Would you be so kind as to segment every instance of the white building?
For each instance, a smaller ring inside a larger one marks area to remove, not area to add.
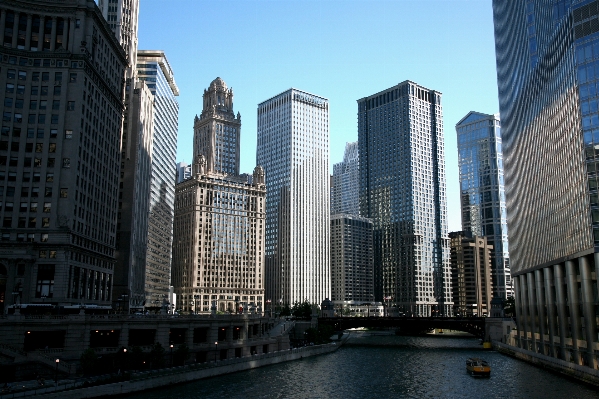
[[[329,209],[329,110],[327,99],[295,89],[290,89],[258,105],[258,127],[257,164],[264,167],[266,175],[267,196],[266,245],[266,299],[281,304],[291,304],[305,300],[319,304],[331,295],[329,250],[330,242]]]
[[[358,142],[351,142],[346,144],[343,162],[338,163],[333,165],[333,174],[331,177],[331,186],[330,190],[331,194],[331,215],[343,213],[359,216],[359,161]]]

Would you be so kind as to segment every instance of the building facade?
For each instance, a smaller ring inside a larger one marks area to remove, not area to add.
[[[331,215],[331,254],[330,258],[331,266],[331,299],[334,305],[347,307],[364,303],[374,303],[374,265],[372,240],[373,236],[373,223],[368,219],[346,214]]]
[[[330,199],[330,205],[331,215],[342,213],[359,216],[359,167],[358,144],[357,142],[346,143],[343,162],[338,163],[333,165],[333,175],[331,176]]]
[[[221,312],[262,311],[264,304],[264,237],[266,188],[264,182],[264,171],[258,166],[254,169],[253,184],[248,184],[246,178],[210,172],[205,157],[199,156],[194,168],[192,177],[176,186],[173,246],[173,264],[172,279],[177,297],[177,308],[185,311],[199,313],[210,313],[213,309]]]
[[[505,188],[503,168],[503,158],[500,123],[499,115],[489,115],[476,112],[470,112],[456,124],[460,186],[460,194],[462,225],[462,229],[480,237],[484,236],[493,242],[494,253],[492,259],[492,273],[493,295],[500,298],[505,299],[513,295],[510,272],[507,221],[505,198]]]
[[[170,282],[172,250],[172,234],[174,211],[174,185],[172,173],[176,161],[179,105],[176,98],[179,94],[179,90],[175,82],[172,69],[163,51],[157,50],[138,50],[137,55],[137,61],[136,65],[138,78],[145,83],[153,95],[153,125],[150,188],[145,280],[145,308],[157,310],[166,306],[170,302],[168,297]]]
[[[499,99],[501,117],[509,233],[511,270],[514,284],[518,327],[518,345],[527,350],[597,369],[597,284],[596,270],[599,263],[599,204],[597,167],[599,135],[599,114],[597,108],[597,76],[594,68],[599,59],[598,6],[597,1],[559,1],[551,7],[544,1],[493,1]]]
[[[238,176],[239,172],[239,155],[241,120],[239,112],[236,117],[233,110],[233,90],[227,88],[226,84],[221,78],[217,77],[204,92],[203,99],[203,110],[199,117],[195,116],[194,125],[194,132],[193,155],[195,161],[200,154],[206,157],[208,168],[214,172]]]
[[[454,315],[459,316],[474,316],[483,317],[490,316],[491,302],[493,296],[492,283],[492,254],[493,248],[486,237],[478,237],[468,231],[450,232],[452,293],[454,308]]]
[[[449,241],[448,237],[443,122],[441,93],[427,89],[411,81],[406,81],[386,90],[358,100],[358,139],[360,159],[360,215],[372,219],[374,226],[375,300],[380,301],[390,297],[390,304],[405,313],[421,316],[440,315],[450,315],[452,311]]]
[[[326,298],[331,298],[329,251],[330,239],[329,211],[329,117],[328,100],[296,89],[290,89],[263,102],[258,105],[258,125],[257,164],[263,166],[266,174],[267,197],[266,244],[266,299],[276,304],[291,304],[306,301],[319,304]]]
[[[0,144],[0,215],[2,222],[0,248],[0,296],[6,306],[29,303],[78,304],[82,302],[103,305],[110,303],[114,275],[121,130],[124,71],[127,64],[126,55],[110,30],[95,3],[82,0],[61,1],[2,1],[0,5],[0,90],[3,96]]]
[[[191,166],[184,162],[178,162],[176,165],[176,183],[180,183],[185,180],[190,178],[192,173]]]

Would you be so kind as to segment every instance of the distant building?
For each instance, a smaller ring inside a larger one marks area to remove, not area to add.
[[[257,164],[263,166],[266,174],[267,196],[266,244],[266,298],[276,304],[291,304],[304,301],[319,304],[326,298],[330,298],[329,221],[329,105],[327,99],[295,89],[290,89],[263,102],[258,105],[258,125]]]
[[[188,165],[187,163],[183,162],[178,162],[176,165],[176,183],[180,183],[187,179],[191,178],[192,174],[192,165]]]
[[[493,248],[488,242],[486,237],[473,236],[471,232],[452,232],[449,234],[451,249],[451,264],[452,292],[454,307],[454,314],[464,316],[488,316],[491,309],[492,292],[491,269],[491,255]]]
[[[335,306],[351,305],[365,303],[374,303],[373,251],[372,240],[373,236],[372,232],[373,226],[370,220],[353,215],[343,214],[331,215],[331,299]]]
[[[73,0],[68,2],[20,0],[0,3],[0,89],[5,100],[0,104],[2,119],[0,142],[0,212],[1,223],[0,260],[0,311],[6,311],[6,305],[34,303],[43,304],[88,304],[109,305],[112,294],[114,273],[119,179],[121,126],[123,113],[123,77],[127,64],[126,55],[93,1]],[[98,62],[92,57],[100,57],[111,62]]]
[[[464,231],[470,231],[474,235],[480,237],[484,236],[493,242],[494,253],[492,259],[492,273],[493,295],[503,299],[513,295],[509,261],[507,218],[505,199],[502,142],[499,115],[489,115],[476,112],[469,112],[456,126],[458,148],[462,227]]]
[[[422,316],[439,315],[451,315],[453,305],[451,297],[450,260],[448,232],[443,123],[442,96],[438,91],[427,89],[411,81],[406,81],[388,89],[358,100],[358,129],[360,184],[360,215],[372,219],[374,227],[375,301],[381,301],[385,298],[390,298],[389,303],[401,312]]]
[[[137,71],[139,80],[144,81],[154,96],[153,101],[153,127],[151,161],[151,171],[146,258],[145,285],[145,308],[157,310],[164,308],[170,302],[168,297],[170,283],[172,248],[172,235],[174,211],[174,183],[172,177],[172,168],[176,161],[179,105],[176,98],[179,94],[179,90],[175,82],[173,71],[163,51],[157,50],[139,50],[137,54]]]
[[[359,216],[359,167],[358,144],[357,142],[346,143],[343,162],[338,163],[333,165],[333,175],[331,176],[330,199],[330,209],[331,215],[342,213]]]

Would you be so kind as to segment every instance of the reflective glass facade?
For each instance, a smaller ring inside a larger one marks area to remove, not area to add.
[[[401,311],[422,316],[439,314],[448,315],[452,313],[449,242],[448,238],[443,123],[441,93],[427,89],[412,82],[406,81],[379,93],[358,100],[358,137],[360,160],[360,215],[372,219],[374,224],[375,300],[380,301],[386,298]]]
[[[508,236],[503,167],[503,157],[499,116],[470,112],[456,125],[460,178],[460,190],[462,221],[462,229],[480,237],[487,237],[494,249],[492,261],[492,277],[493,295],[504,299],[512,295],[511,278],[509,264]]]
[[[346,144],[343,162],[338,163],[333,165],[333,174],[331,178],[331,215],[339,213],[344,213],[352,215],[359,215],[359,201],[358,197],[359,185],[359,167],[358,142],[352,142]]]
[[[518,322],[517,345],[535,352],[593,368],[597,368],[597,355],[593,349],[597,344],[597,276],[599,233],[599,209],[597,195],[599,148],[595,139],[599,126],[597,103],[597,61],[599,57],[599,2],[587,0],[530,0],[498,1],[493,2],[499,97],[502,122],[506,202],[508,217],[511,268],[516,299],[516,311]]]
[[[258,105],[258,127],[257,164],[265,167],[267,194],[266,231],[266,300],[271,299],[274,303],[291,304],[305,300],[319,304],[326,298],[330,298],[330,269],[329,248],[330,244],[329,205],[330,176],[329,171],[329,100],[295,89],[290,89]]]
[[[152,147],[150,191],[145,286],[145,308],[160,308],[168,303],[168,295],[170,283],[172,234],[173,228],[174,200],[173,167],[176,161],[176,154],[178,127],[178,115],[179,105],[176,98],[180,93],[174,79],[172,70],[163,51],[139,50],[137,60],[137,71],[139,80],[144,81],[154,96],[154,127]]]

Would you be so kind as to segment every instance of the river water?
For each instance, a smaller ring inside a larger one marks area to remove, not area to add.
[[[543,370],[528,364],[493,351],[483,351],[479,341],[472,338],[440,336],[427,337],[374,336],[368,333],[353,332],[349,342],[334,353],[202,380],[195,382],[127,396],[127,398],[145,399],[240,398],[248,399],[267,398],[505,398],[599,398],[599,393],[594,388]],[[472,356],[481,357],[490,363],[492,370],[491,377],[487,379],[475,379],[465,372],[465,360]]]

